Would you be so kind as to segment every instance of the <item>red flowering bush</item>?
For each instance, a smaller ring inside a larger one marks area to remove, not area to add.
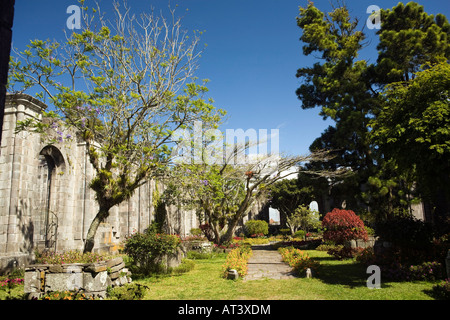
[[[323,236],[324,240],[328,241],[332,241],[337,244],[342,244],[346,241],[360,239],[367,240],[368,236],[363,222],[353,211],[349,210],[342,210],[335,208],[330,212],[326,214],[322,221],[322,225],[325,230]]]

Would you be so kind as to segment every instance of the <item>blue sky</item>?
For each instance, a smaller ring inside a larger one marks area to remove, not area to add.
[[[320,110],[301,110],[301,103],[294,94],[300,82],[295,76],[297,68],[312,65],[316,60],[310,56],[306,57],[302,55],[301,30],[297,27],[295,18],[298,14],[298,6],[307,6],[307,0],[171,0],[172,7],[178,3],[177,13],[185,15],[183,25],[189,30],[206,30],[200,39],[208,45],[200,61],[200,68],[197,75],[200,79],[209,78],[209,96],[215,100],[215,106],[227,110],[228,118],[222,129],[257,129],[279,129],[280,151],[292,154],[307,154],[309,145],[319,136],[328,125],[333,123],[329,120],[325,121],[318,114]],[[63,40],[66,21],[69,16],[66,12],[68,5],[77,4],[77,0],[17,0],[15,7],[15,17],[13,29],[13,46],[22,51],[31,39],[49,39]],[[368,16],[366,12],[367,6],[376,5],[382,8],[390,8],[396,5],[399,1],[381,0],[350,0],[346,2],[352,15],[359,18],[362,28]],[[168,0],[128,0],[129,6],[138,13],[147,10],[152,6],[156,8],[167,8]],[[440,0],[420,0],[427,13],[442,13],[450,17],[448,2]],[[361,59],[376,60],[376,30],[366,30],[371,43],[362,53]],[[315,0],[315,5],[324,11],[331,11],[330,0]],[[100,3],[104,11],[111,7],[111,1],[101,0]]]

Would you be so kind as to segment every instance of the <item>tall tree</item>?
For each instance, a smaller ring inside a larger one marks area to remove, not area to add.
[[[450,56],[450,25],[447,19],[444,15],[440,14],[435,15],[426,13],[423,6],[415,2],[410,2],[405,5],[401,2],[391,9],[387,9],[381,10],[381,28],[377,33],[379,36],[379,43],[377,47],[379,51],[376,68],[377,79],[379,84],[384,85],[394,82],[403,81],[407,81],[415,77],[415,73],[421,70],[424,64],[428,63],[433,64],[446,61]]]
[[[377,33],[380,39],[378,47],[379,56],[376,64],[369,65],[363,60],[357,60],[359,52],[363,46],[365,37],[362,31],[357,31],[358,19],[351,19],[345,6],[336,7],[327,16],[310,2],[306,8],[300,8],[300,14],[297,20],[299,26],[303,31],[301,39],[305,44],[303,48],[304,54],[320,53],[321,63],[315,63],[312,67],[298,69],[297,76],[303,81],[296,94],[302,102],[302,108],[321,107],[321,115],[335,120],[335,126],[331,126],[311,145],[311,149],[318,148],[335,149],[338,156],[328,164],[335,168],[350,167],[355,174],[345,179],[338,187],[345,193],[355,195],[355,201],[350,206],[356,208],[363,203],[382,216],[394,206],[405,206],[411,199],[411,186],[415,175],[414,168],[410,167],[399,173],[397,169],[399,165],[396,158],[389,158],[372,138],[369,125],[372,119],[376,118],[383,108],[385,101],[383,94],[385,86],[395,81],[405,81],[414,78],[416,71],[421,69],[425,64],[446,61],[449,56],[448,36],[450,27],[444,15],[428,15],[421,6],[411,1],[406,5],[400,3],[391,9],[381,11],[381,28]],[[311,165],[323,166],[321,163]]]
[[[394,158],[399,165],[399,172],[405,172],[412,167],[416,168],[417,188],[425,199],[432,203],[439,222],[445,215],[450,216],[450,74],[450,65],[446,62],[442,62],[415,73],[411,80],[393,83],[388,86],[385,94],[386,100],[384,108],[371,123],[373,138],[378,144],[386,156]]]
[[[194,77],[200,52],[198,48],[199,40],[197,35],[189,37],[187,31],[182,29],[181,21],[172,9],[168,19],[161,15],[142,13],[139,18],[132,14],[130,8],[114,3],[115,20],[104,19],[99,8],[87,8],[81,0],[83,26],[80,31],[74,30],[65,43],[35,40],[12,62],[11,84],[18,83],[23,85],[22,91],[36,86],[43,90],[37,97],[48,97],[55,109],[46,115],[54,117],[53,126],[58,126],[62,135],[64,127],[76,132],[76,138],[86,143],[88,157],[94,169],[95,175],[90,184],[99,208],[88,230],[84,248],[85,253],[94,248],[94,238],[99,224],[107,219],[111,208],[130,198],[135,190],[166,165],[170,160],[170,144],[173,131],[182,127],[189,127],[195,120],[214,123],[218,121],[222,114],[220,110],[216,110],[210,100],[205,100],[206,86],[196,82]],[[46,131],[44,126],[28,122],[18,125],[23,129]],[[60,136],[60,140],[67,138],[65,134]]]
[[[378,108],[377,93],[373,90],[369,75],[369,69],[365,60],[358,60],[358,54],[364,44],[365,36],[362,31],[357,30],[359,20],[351,18],[345,6],[336,8],[326,15],[310,2],[306,8],[301,7],[297,23],[302,30],[301,40],[304,44],[303,51],[304,55],[318,54],[321,61],[316,63],[311,67],[300,68],[297,72],[297,76],[302,82],[296,93],[302,104],[302,109],[321,107],[320,113],[325,119],[330,118],[336,122],[335,126],[330,126],[311,146],[310,150],[326,148],[335,152],[336,157],[326,165],[332,166],[328,169],[336,169],[342,167],[351,168],[355,175],[346,179],[347,186],[354,190],[360,189],[361,185],[365,183],[374,170],[374,162],[367,127],[374,110]]]
[[[266,200],[271,185],[285,178],[297,173],[297,169],[300,163],[313,160],[320,160],[324,161],[329,157],[328,152],[320,151],[304,156],[259,155],[255,157],[248,157],[248,152],[252,145],[246,143],[233,146],[232,152],[215,162],[208,162],[204,157],[200,163],[188,162],[181,162],[168,173],[169,187],[166,191],[166,200],[173,204],[180,204],[186,208],[195,209],[202,221],[206,222],[211,226],[214,237],[214,242],[219,244],[231,240],[237,226],[241,223],[257,200]],[[206,143],[200,153],[206,152],[210,148]],[[234,161],[239,158],[244,161]]]

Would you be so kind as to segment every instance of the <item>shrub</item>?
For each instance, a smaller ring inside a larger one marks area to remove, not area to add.
[[[368,248],[361,249],[360,251],[356,253],[355,257],[356,261],[365,265],[370,265],[374,258],[375,257],[374,250],[372,247],[368,247]]]
[[[203,235],[203,233],[201,229],[199,228],[193,228],[190,230],[190,234],[194,236],[199,236]]]
[[[391,242],[392,244],[401,248],[425,248],[430,246],[434,237],[432,228],[430,224],[411,217],[397,217],[383,222],[379,222],[375,227],[378,236],[385,241]]]
[[[251,237],[262,236],[267,235],[268,233],[268,224],[266,221],[260,220],[250,220],[245,223],[245,227],[247,235]]]
[[[40,298],[40,300],[95,300],[95,299],[94,295],[87,295],[81,291],[53,291],[47,293]]]
[[[342,244],[346,241],[360,239],[367,240],[368,236],[363,222],[353,211],[349,210],[341,210],[335,208],[330,212],[325,215],[322,222],[322,226],[325,228],[323,236],[324,240],[328,241],[332,241],[338,244]]]
[[[237,271],[240,277],[247,275],[248,269],[248,261],[252,255],[252,250],[248,247],[243,247],[235,248],[228,253],[225,264],[222,267],[223,275],[226,279],[229,270],[233,269]]]
[[[165,255],[169,255],[175,253],[182,243],[178,236],[166,234],[158,233],[156,228],[153,224],[143,233],[136,233],[130,236],[125,240],[124,249],[124,253],[131,257],[134,263],[139,267],[140,271],[147,273],[159,268],[158,264],[161,258]]]
[[[179,274],[186,273],[194,269],[195,267],[195,263],[193,260],[184,258],[185,259],[182,259],[181,263],[179,266],[175,267],[171,270],[173,274]]]
[[[438,284],[433,286],[432,290],[432,294],[436,299],[443,300],[450,300],[450,279],[447,279]]]
[[[147,286],[136,283],[132,283],[126,284],[123,286],[119,286],[114,288],[108,287],[107,294],[108,298],[112,300],[142,300],[145,295],[146,289],[148,289]]]
[[[306,231],[302,230],[299,230],[295,232],[294,237],[295,238],[297,238],[304,239],[306,235]]]
[[[433,262],[425,262],[419,265],[411,265],[409,268],[409,273],[408,275],[411,281],[412,280],[434,281],[442,278],[444,273],[444,269],[441,263],[435,261]]]
[[[289,264],[299,276],[304,276],[306,273],[306,271],[309,267],[314,273],[318,273],[320,265],[318,262],[310,258],[307,253],[293,247],[283,247],[278,249],[278,250],[282,257],[283,261]]]

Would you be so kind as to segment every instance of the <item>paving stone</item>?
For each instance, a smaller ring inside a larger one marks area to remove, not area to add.
[[[252,249],[253,253],[252,257],[248,260],[248,274],[244,277],[244,281],[265,279],[265,278],[272,279],[291,279],[296,277],[290,266],[282,261],[281,255],[279,254],[277,250],[272,249],[270,245],[265,246],[253,246]]]

